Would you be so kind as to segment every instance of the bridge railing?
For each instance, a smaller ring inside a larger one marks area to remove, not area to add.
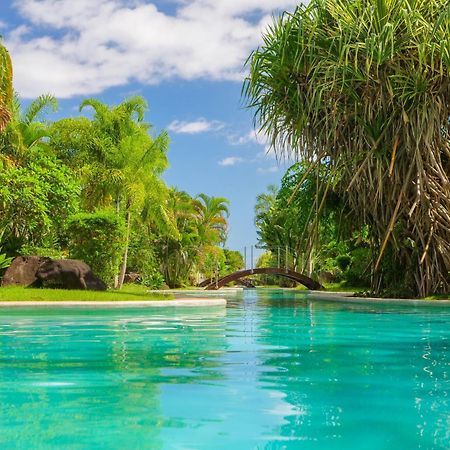
[[[244,270],[251,270],[256,269],[259,258],[266,252],[272,252],[272,257],[276,259],[276,263],[272,263],[271,265],[280,268],[295,270],[296,268],[296,253],[290,246],[280,246],[270,250],[268,249],[264,249],[255,245],[248,246],[245,246],[243,250],[244,266]]]

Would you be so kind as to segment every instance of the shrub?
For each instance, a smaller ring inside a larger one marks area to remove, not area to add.
[[[47,247],[37,247],[28,245],[21,248],[20,253],[23,256],[36,256],[45,257],[53,259],[63,259],[68,256],[64,252],[57,248]]]
[[[142,277],[142,281],[141,284],[152,289],[160,289],[164,286],[165,282],[163,275],[156,269],[154,269],[150,272],[147,271]]]
[[[141,279],[141,283],[146,286],[153,289],[160,289],[164,284],[164,278],[159,269],[160,265],[155,250],[155,246],[154,242],[155,238],[140,221],[136,221],[133,225],[130,240],[128,259],[128,271],[138,273]]]
[[[343,272],[345,272],[350,265],[352,261],[352,258],[348,255],[340,255],[335,258],[336,266]]]
[[[70,257],[82,260],[89,264],[95,274],[101,278],[107,285],[111,286],[115,276],[118,272],[120,262],[125,243],[126,229],[124,220],[112,211],[99,211],[94,213],[79,213],[69,218],[68,223],[69,247]]]
[[[350,252],[351,262],[344,274],[347,283],[352,286],[362,287],[366,287],[370,286],[371,280],[371,265],[372,257],[370,248],[366,247],[358,247]]]

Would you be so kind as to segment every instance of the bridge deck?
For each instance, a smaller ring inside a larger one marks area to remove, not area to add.
[[[220,288],[231,282],[253,275],[261,274],[272,275],[276,275],[290,279],[302,285],[311,290],[321,290],[325,288],[318,282],[309,277],[288,269],[280,268],[256,268],[254,269],[248,269],[239,271],[221,278],[217,281],[205,280],[200,286],[205,288],[205,290],[215,290]],[[206,283],[209,281],[209,284]]]

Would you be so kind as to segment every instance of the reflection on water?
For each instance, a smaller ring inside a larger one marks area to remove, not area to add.
[[[334,449],[447,449],[450,443],[449,364],[450,310],[432,308],[426,309],[364,305],[340,305],[310,301],[302,292],[249,290],[230,297],[228,309],[100,310],[2,310],[0,318],[0,448],[168,448],[191,449],[203,448]]]

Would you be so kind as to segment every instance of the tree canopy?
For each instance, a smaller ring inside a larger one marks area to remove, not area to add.
[[[450,3],[446,0],[313,0],[306,6],[299,6],[292,14],[286,13],[276,20],[265,32],[263,46],[254,52],[249,59],[250,74],[245,83],[244,90],[249,106],[254,108],[256,124],[269,136],[277,154],[288,153],[316,167],[326,162],[329,172],[328,179],[335,180],[335,191],[345,194],[352,221],[360,227],[367,226],[374,255],[372,262],[372,291],[378,295],[400,285],[404,295],[425,295],[450,291],[450,167],[449,132],[450,100]]]
[[[226,252],[223,248],[227,235],[228,200],[222,197],[211,197],[202,193],[194,197],[167,186],[162,177],[168,166],[167,152],[171,141],[166,131],[156,133],[153,126],[145,120],[149,106],[144,98],[137,96],[126,99],[117,105],[108,105],[94,98],[83,100],[80,106],[81,114],[90,109],[93,114],[51,121],[48,114],[57,110],[58,104],[52,95],[42,95],[23,109],[19,97],[13,94],[11,62],[7,50],[0,45],[0,246],[1,271],[12,256],[23,255],[81,258],[91,265],[106,282],[120,288],[128,271],[136,271],[142,283],[157,288],[165,283],[172,287],[193,283],[225,267],[240,265],[236,254]]]

